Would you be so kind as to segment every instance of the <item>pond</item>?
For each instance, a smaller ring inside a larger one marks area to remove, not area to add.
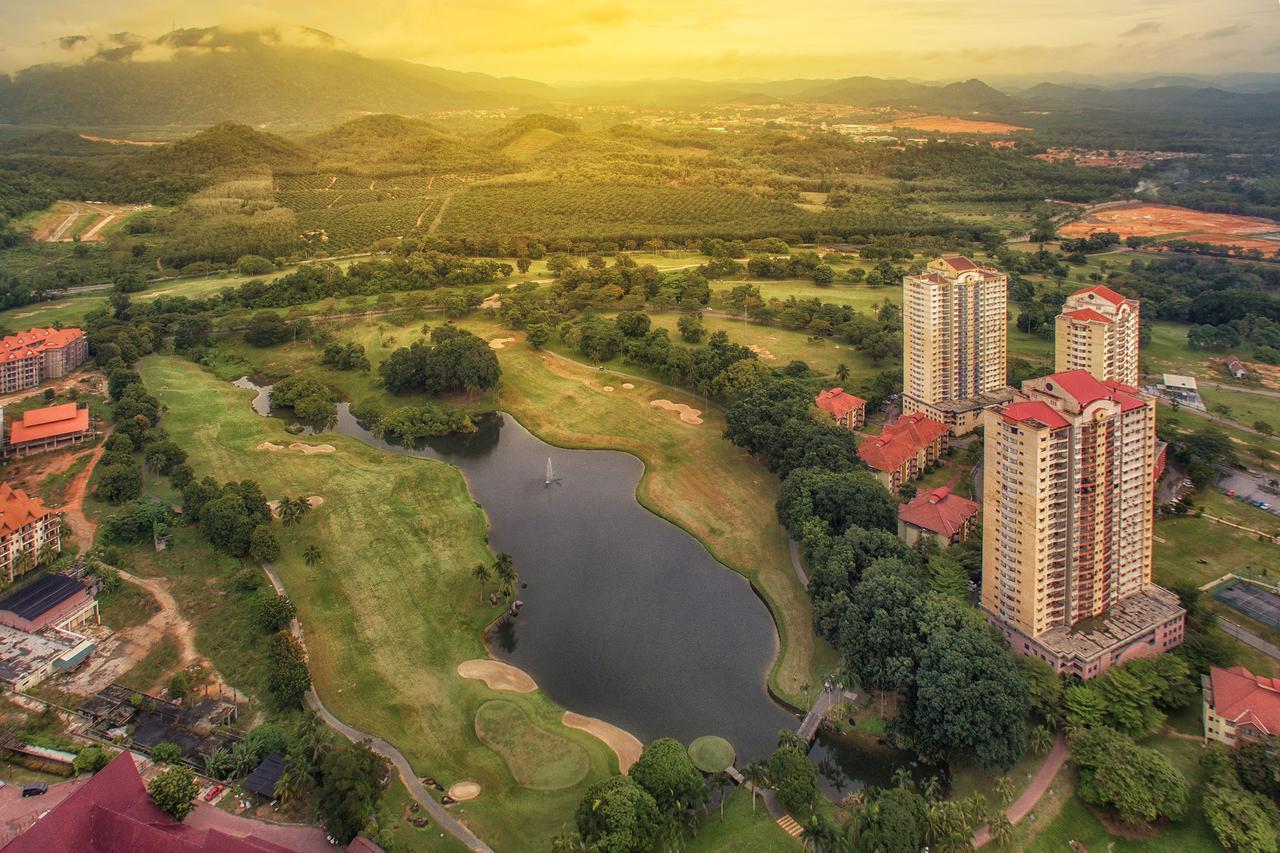
[[[764,685],[779,646],[770,612],[743,577],[716,561],[696,538],[642,507],[634,497],[644,467],[637,457],[614,451],[561,449],[539,440],[509,415],[483,416],[475,433],[434,439],[416,448],[397,447],[375,437],[352,417],[346,404],[340,404],[334,430],[382,450],[443,461],[458,468],[489,518],[491,550],[512,554],[524,587],[517,595],[525,603],[518,616],[493,634],[491,653],[525,671],[562,707],[621,726],[644,742],[667,735],[686,743],[710,733],[729,739],[737,751],[739,765],[767,756],[775,747],[779,729],[797,729],[799,720],[771,699]],[[828,794],[837,795],[867,783],[884,784],[902,761],[899,754],[875,747],[862,749],[823,737],[810,753]],[[263,388],[254,402],[255,411],[270,415],[268,389]],[[554,482],[546,484],[549,459]]]

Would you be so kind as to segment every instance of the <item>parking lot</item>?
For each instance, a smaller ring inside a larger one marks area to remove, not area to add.
[[[1248,503],[1259,501],[1270,505],[1268,511],[1280,517],[1280,493],[1272,484],[1273,476],[1248,470],[1241,470],[1226,468],[1220,468],[1218,473],[1217,488],[1232,498]]]

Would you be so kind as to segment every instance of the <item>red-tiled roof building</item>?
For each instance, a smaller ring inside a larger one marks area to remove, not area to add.
[[[867,401],[848,393],[841,387],[821,391],[815,398],[815,403],[819,409],[831,415],[839,425],[851,430],[860,429],[865,423]]]
[[[34,328],[23,332],[0,338],[0,393],[9,393],[38,385],[45,381],[66,375],[88,357],[87,339],[83,331],[77,328]]]
[[[42,556],[60,552],[61,514],[49,509],[37,498],[33,498],[20,489],[14,489],[7,483],[0,483],[0,572],[9,583],[17,576],[35,567]],[[23,554],[29,555],[24,567]]]
[[[3,848],[3,853],[287,853],[290,849],[254,836],[234,836],[215,829],[201,830],[175,822],[151,802],[130,752],[124,751],[23,833]]]
[[[948,449],[949,427],[918,413],[906,415],[886,426],[880,435],[866,437],[858,447],[858,455],[882,483],[892,491],[897,491],[904,483],[922,476],[926,466],[938,460]]]
[[[1241,359],[1235,355],[1229,355],[1224,363],[1225,368],[1232,377],[1238,379],[1244,378],[1246,374],[1246,369]]]
[[[1233,747],[1245,742],[1267,740],[1280,741],[1280,679],[1255,675],[1243,667],[1224,668],[1212,667],[1209,674],[1202,678],[1204,722],[1204,736]]]
[[[973,529],[980,508],[978,503],[955,494],[947,487],[940,487],[919,493],[909,502],[898,507],[898,533],[900,538],[909,545],[914,545],[923,537],[932,537],[940,547],[945,548],[963,541]]]
[[[15,420],[9,428],[9,434],[4,446],[4,455],[24,456],[50,449],[81,443],[95,434],[91,426],[88,409],[72,402],[53,406],[25,411],[20,420]]]

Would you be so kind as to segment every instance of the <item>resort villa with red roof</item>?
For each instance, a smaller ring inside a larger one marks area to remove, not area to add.
[[[1139,385],[1139,345],[1140,325],[1138,301],[1125,297],[1101,284],[1077,291],[1069,296],[1055,322],[1055,370],[1060,373],[1075,370],[1084,370],[1100,380],[1135,386]]]
[[[814,398],[817,407],[833,417],[837,424],[851,430],[859,430],[865,423],[867,401],[848,393],[841,386],[822,391]]]
[[[949,427],[918,413],[903,416],[885,427],[881,434],[864,438],[858,448],[858,455],[880,482],[895,493],[905,483],[923,476],[926,466],[938,460],[948,449]]]
[[[970,534],[976,521],[980,507],[978,503],[955,494],[946,486],[921,492],[909,502],[898,506],[898,535],[907,545],[914,545],[923,538],[932,537],[938,546],[945,549],[964,540]]]
[[[49,407],[29,410],[23,413],[22,418],[10,424],[3,448],[3,455],[25,456],[42,451],[80,443],[96,435],[91,425],[88,408],[71,402]]]
[[[1042,658],[1056,670],[1088,679],[1127,659],[1167,651],[1182,642],[1185,613],[1175,595],[1151,583],[1153,536],[1153,478],[1157,449],[1154,399],[1125,384],[1100,380],[1082,369],[1027,380],[1015,402],[987,411],[984,434],[982,607],[1018,653]]]
[[[83,331],[77,328],[35,328],[0,339],[0,393],[9,393],[36,386],[48,380],[66,375],[84,362],[88,355],[87,339]]]
[[[1255,675],[1243,667],[1237,666],[1226,669],[1211,667],[1209,674],[1202,677],[1204,735],[1206,740],[1215,740],[1231,747],[1248,742],[1270,740],[1274,743],[1280,743],[1280,679]]]

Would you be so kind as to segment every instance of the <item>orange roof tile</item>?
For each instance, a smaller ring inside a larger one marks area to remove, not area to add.
[[[1096,285],[1074,292],[1072,296],[1092,294],[1109,302],[1114,305],[1118,306],[1129,300],[1126,297],[1103,285]]]
[[[89,413],[87,408],[78,408],[74,402],[57,406],[33,410],[24,413],[23,420],[13,422],[8,443],[17,444],[83,432],[89,430]]]
[[[51,513],[38,498],[33,498],[21,490],[12,488],[8,483],[0,483],[0,536],[8,536],[29,524]]]
[[[44,328],[33,328],[29,330],[0,338],[0,351],[4,352],[4,357],[9,359],[34,355],[47,349],[59,349],[84,336],[84,332],[80,328],[69,327],[64,329]]]

